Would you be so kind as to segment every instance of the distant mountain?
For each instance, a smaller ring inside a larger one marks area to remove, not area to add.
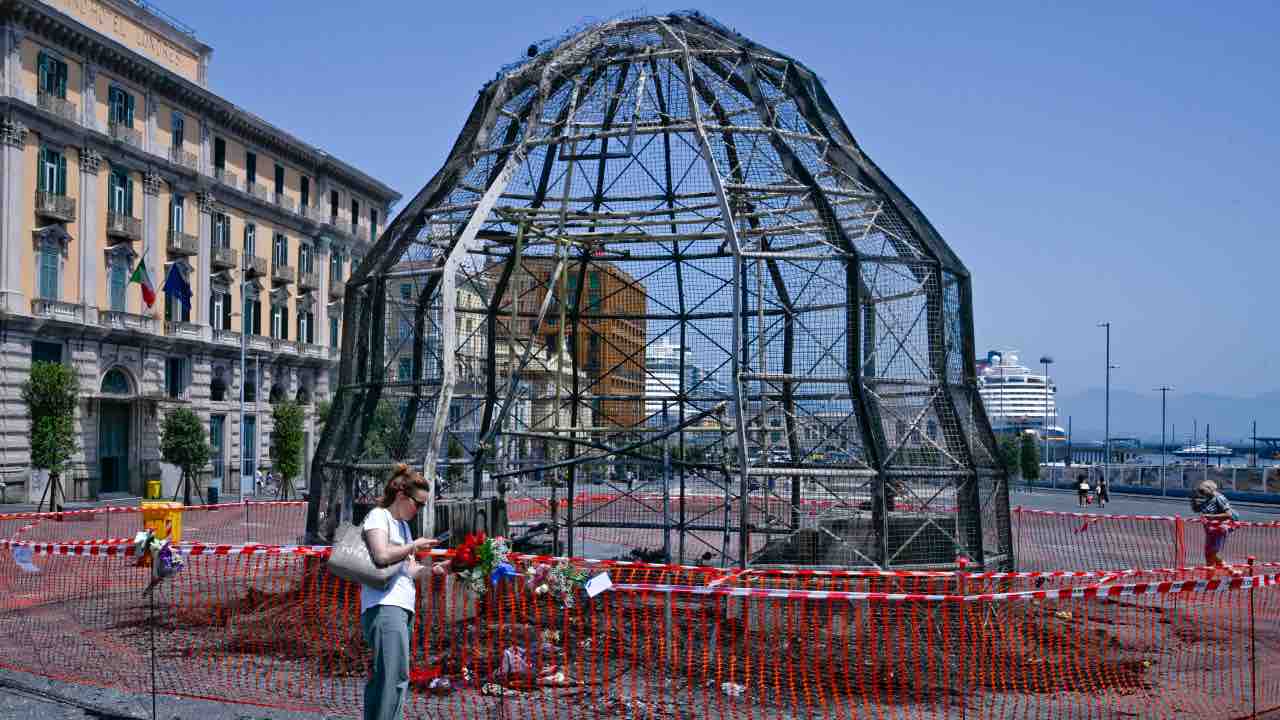
[[[1243,442],[1252,435],[1251,422],[1257,420],[1259,436],[1280,436],[1280,389],[1250,398],[1244,398],[1195,392],[1183,394],[1175,391],[1168,394],[1166,421],[1170,433],[1176,428],[1177,438],[1168,440],[1170,444],[1184,443],[1190,438],[1194,420],[1198,440],[1203,440],[1207,421],[1214,442]],[[1160,438],[1161,402],[1159,393],[1146,394],[1112,389],[1111,394],[1111,437],[1137,437],[1144,441],[1159,443]],[[1060,425],[1066,429],[1068,416],[1072,417],[1072,431],[1076,441],[1103,440],[1105,393],[1102,388],[1091,388],[1084,391],[1058,397]]]

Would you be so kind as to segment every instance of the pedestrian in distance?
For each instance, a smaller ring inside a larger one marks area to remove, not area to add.
[[[1078,502],[1081,507],[1086,507],[1089,503],[1089,498],[1090,486],[1088,481],[1088,477],[1086,473],[1080,473],[1077,478],[1077,482]]]
[[[1098,481],[1096,494],[1100,508],[1105,506],[1110,499],[1109,494],[1109,483],[1105,475],[1101,475]]]
[[[363,584],[361,588],[361,625],[364,640],[372,652],[370,673],[364,689],[364,720],[401,720],[409,686],[409,644],[416,606],[416,581],[428,573],[432,562],[419,563],[415,556],[435,545],[437,541],[429,538],[412,539],[409,523],[430,500],[430,487],[421,474],[411,471],[406,464],[397,464],[376,508],[371,509],[362,526],[363,535],[373,562],[384,567],[400,562],[400,571],[385,590]]]
[[[1218,568],[1224,567],[1224,563],[1220,555],[1228,535],[1235,530],[1230,524],[1239,521],[1239,515],[1231,506],[1228,500],[1219,491],[1217,486],[1213,481],[1205,480],[1198,484],[1190,498],[1192,510],[1200,515],[1204,523],[1204,555],[1206,564]]]

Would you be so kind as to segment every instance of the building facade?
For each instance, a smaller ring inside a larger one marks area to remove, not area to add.
[[[498,336],[507,338],[513,331],[516,338],[524,340],[535,334],[542,345],[549,348],[567,347],[589,382],[579,386],[579,395],[592,395],[594,419],[597,426],[623,429],[643,425],[645,420],[645,362],[647,297],[644,285],[614,263],[594,259],[583,272],[569,272],[552,288],[548,287],[556,265],[555,258],[544,256],[525,256],[500,301]],[[539,308],[550,289],[552,296],[545,322],[536,328]],[[507,316],[513,307],[510,298],[513,292],[518,299],[514,332]],[[576,332],[572,321],[572,308],[578,299],[581,305],[581,313]],[[485,270],[492,280],[504,269],[500,263]],[[585,288],[579,293],[578,276],[584,277]]]
[[[0,465],[7,483],[26,483],[28,496],[39,497],[41,481],[30,482],[29,425],[19,392],[34,360],[62,362],[76,369],[83,394],[77,414],[78,447],[66,488],[69,497],[142,492],[144,481],[161,476],[159,429],[167,411],[186,405],[206,422],[215,456],[207,472],[224,493],[239,493],[242,476],[267,463],[271,400],[298,399],[307,409],[308,457],[318,435],[315,403],[327,398],[341,330],[341,307],[346,278],[370,245],[399,196],[384,184],[223,99],[206,86],[211,51],[192,31],[144,4],[121,0],[14,0],[0,10],[3,89],[0,112],[0,382]],[[166,277],[175,267],[193,290],[189,307],[160,292]],[[158,296],[150,308],[130,276],[144,262]]]

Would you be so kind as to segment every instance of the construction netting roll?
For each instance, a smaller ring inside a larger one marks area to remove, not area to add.
[[[608,572],[613,588],[567,607],[516,577],[475,596],[449,575],[421,583],[412,646],[410,717],[652,718],[1247,717],[1280,706],[1280,674],[1267,671],[1280,661],[1280,565],[1261,561],[1214,571],[1161,562],[1179,527],[1189,564],[1199,551],[1196,525],[1165,518],[1094,520],[1084,529],[1076,516],[1025,512],[1014,514],[1022,550],[1043,542],[1046,563],[1060,552],[1088,569],[993,572],[755,569],[740,570],[584,560],[571,561],[587,573]],[[186,569],[157,585],[153,607],[142,594],[150,579],[128,542],[90,539],[37,542],[21,535],[0,549],[0,666],[67,682],[149,692],[153,626],[159,693],[358,717],[369,656],[359,634],[359,587],[328,574],[323,546],[183,542]],[[1247,524],[1234,531],[1242,547],[1268,548],[1280,529],[1268,524]],[[25,517],[26,532],[78,526],[64,518]],[[1125,551],[1138,552],[1128,563],[1103,564]],[[518,557],[520,570],[547,558]]]

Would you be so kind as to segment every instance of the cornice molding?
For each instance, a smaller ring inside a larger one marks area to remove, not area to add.
[[[93,175],[97,175],[101,168],[103,161],[103,156],[97,150],[87,147],[81,147],[79,150],[79,156],[80,168],[82,172]]]
[[[25,144],[26,135],[28,131],[28,127],[18,119],[11,116],[6,116],[0,123],[0,141],[9,146],[17,148],[22,148]]]
[[[9,0],[8,6],[0,9],[0,21],[10,20],[10,33],[32,32],[82,55],[85,65],[92,64],[137,83],[167,99],[186,105],[183,109],[209,118],[216,125],[241,138],[270,148],[281,157],[313,175],[330,174],[352,189],[388,204],[400,199],[400,194],[374,178],[319,149],[311,146],[199,85],[52,8],[36,0]]]

